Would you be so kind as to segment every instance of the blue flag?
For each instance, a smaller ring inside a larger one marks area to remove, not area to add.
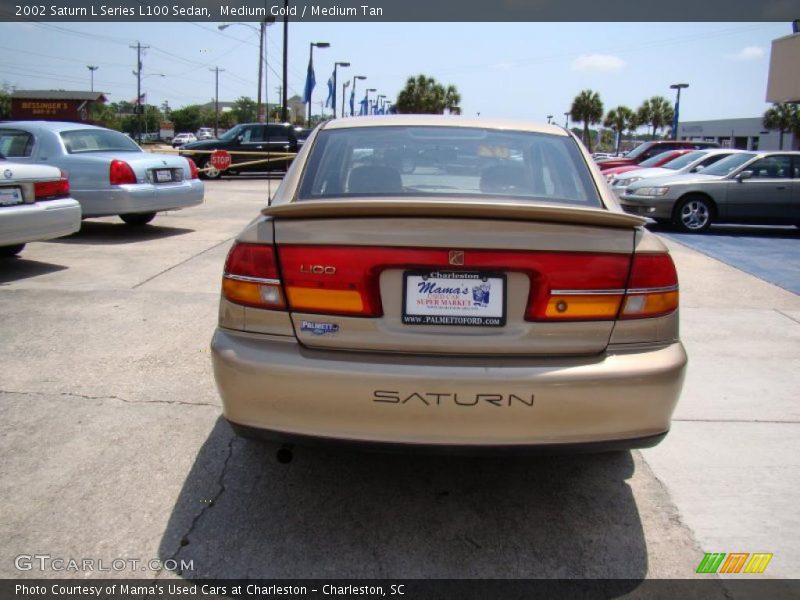
[[[311,101],[312,93],[316,83],[315,78],[312,59],[310,58],[308,66],[303,99],[303,103],[310,103]]]
[[[360,116],[367,115],[368,113],[368,100],[366,94],[364,98],[360,103],[360,109],[359,114]]]
[[[333,73],[329,78],[327,83],[328,87],[328,96],[326,100],[325,107],[332,107],[335,115],[336,105],[335,90],[334,88]]]

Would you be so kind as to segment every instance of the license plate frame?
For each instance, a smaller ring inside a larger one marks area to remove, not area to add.
[[[153,169],[153,179],[155,183],[174,183],[176,180],[172,169]]]
[[[17,186],[5,186],[0,188],[0,206],[16,206],[24,203],[24,196],[21,187]]]
[[[418,325],[455,327],[502,327],[506,324],[507,284],[506,274],[501,272],[440,270],[410,270],[403,273],[402,320],[404,325]]]

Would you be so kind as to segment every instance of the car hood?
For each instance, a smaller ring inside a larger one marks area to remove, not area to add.
[[[654,177],[632,183],[627,189],[635,190],[644,187],[676,185],[690,185],[706,183],[712,181],[717,181],[723,179],[723,176],[707,175],[693,173],[689,174],[679,174],[670,176]]]
[[[633,169],[625,171],[619,174],[626,176],[618,178],[625,179],[631,177],[639,177],[643,178],[658,177],[666,177],[674,175],[675,171],[669,169],[658,167],[649,168]]]
[[[202,150],[215,149],[222,144],[227,143],[217,139],[211,139],[209,140],[200,140],[187,143],[182,146],[181,149],[192,150]]]
[[[616,159],[608,159],[597,161],[598,167],[603,171],[612,168],[634,165],[637,164],[634,159],[618,158]]]

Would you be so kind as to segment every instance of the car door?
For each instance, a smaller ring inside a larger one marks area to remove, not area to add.
[[[238,144],[234,151],[260,153],[265,151],[266,147],[265,140],[265,125],[261,124],[253,124],[243,128],[237,137]],[[257,154],[250,155],[246,154],[234,154],[232,157],[232,163],[243,163],[255,161],[264,157]],[[263,169],[263,165],[254,165],[244,168],[248,170],[259,170]]]
[[[794,224],[800,227],[800,155],[795,155],[792,157],[793,163],[792,192],[790,213],[791,217],[790,221]]]
[[[267,146],[271,152],[283,154],[297,151],[297,140],[292,127],[277,124],[267,125]],[[269,169],[283,169],[288,163],[288,161],[276,161],[269,163]]]
[[[793,174],[792,169],[792,155],[774,154],[763,157],[748,165],[727,183],[726,205],[724,213],[727,219],[734,221],[767,222],[772,223],[789,221],[793,212],[792,201]],[[751,177],[742,178],[742,173],[751,172]]]

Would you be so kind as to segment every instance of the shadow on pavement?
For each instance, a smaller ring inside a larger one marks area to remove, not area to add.
[[[277,446],[237,439],[224,419],[220,418],[200,451],[179,496],[160,544],[159,558],[193,562],[193,566],[179,573],[188,578],[372,578],[395,577],[424,578],[625,578],[635,587],[647,574],[648,558],[639,512],[627,480],[633,476],[634,463],[630,452],[566,457],[511,458],[431,457],[298,448],[290,465],[279,464],[274,457]]]
[[[60,265],[33,260],[24,259],[24,249],[23,256],[9,257],[0,259],[0,284],[16,281],[60,271],[65,270],[67,267]]]
[[[721,236],[734,238],[738,237],[776,239],[800,239],[800,229],[792,226],[762,226],[740,225],[713,225],[704,233],[697,234],[681,232],[676,228],[668,225],[651,223],[647,225],[648,230],[658,233],[672,234],[682,239],[687,239],[697,237],[708,237]]]
[[[83,221],[80,230],[72,235],[47,241],[46,243],[73,244],[123,244],[143,242],[192,233],[193,229],[158,226],[157,217],[153,223],[139,227],[132,227],[121,222],[117,223],[93,221]]]

